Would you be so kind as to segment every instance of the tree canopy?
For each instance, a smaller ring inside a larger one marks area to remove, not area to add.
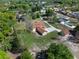
[[[0,51],[0,59],[10,59],[6,52],[5,52],[1,50]]]
[[[52,16],[53,14],[53,10],[49,8],[47,8],[46,13],[47,16]]]
[[[1,49],[2,49],[6,50],[11,48],[10,41],[11,43],[11,35],[10,37],[11,34],[10,33],[12,32],[12,28],[10,27],[12,27],[14,23],[14,19],[13,21],[14,17],[12,13],[8,13],[4,12],[5,13],[0,12],[0,41]]]
[[[63,44],[59,44],[53,43],[53,45],[52,43],[48,49],[48,59],[74,59],[71,53],[68,48],[64,45]]]

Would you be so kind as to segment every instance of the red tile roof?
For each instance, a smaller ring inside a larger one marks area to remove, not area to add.
[[[41,34],[42,33],[46,32],[44,22],[42,21],[37,21],[39,20],[35,21],[34,20],[33,27],[37,29],[37,32],[38,30]]]

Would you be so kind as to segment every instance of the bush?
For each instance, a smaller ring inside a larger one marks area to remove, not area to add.
[[[64,45],[63,44],[59,44],[53,43],[53,45],[52,43],[48,49],[48,56],[49,58],[47,59],[74,59],[71,53],[68,48]],[[51,56],[52,56],[52,57],[51,58]]]
[[[27,50],[22,53],[20,58],[23,59],[32,59],[32,57],[29,51]]]
[[[0,51],[0,59],[10,59],[8,55],[6,54],[7,53],[1,50]]]

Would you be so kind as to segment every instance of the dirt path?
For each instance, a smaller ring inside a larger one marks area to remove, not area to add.
[[[14,54],[10,52],[7,52],[10,57],[10,59],[15,59],[19,56],[21,55],[19,54]]]

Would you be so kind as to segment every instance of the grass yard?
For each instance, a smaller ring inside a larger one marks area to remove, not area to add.
[[[54,40],[57,36],[57,32],[53,32],[48,34],[48,35],[41,37],[34,36],[36,35],[32,33],[27,31],[17,31],[17,35],[18,37],[21,41],[21,43],[22,41],[24,45],[29,48],[33,47],[33,43],[34,44],[40,47],[43,46],[44,46],[48,43],[52,41],[53,38]]]

